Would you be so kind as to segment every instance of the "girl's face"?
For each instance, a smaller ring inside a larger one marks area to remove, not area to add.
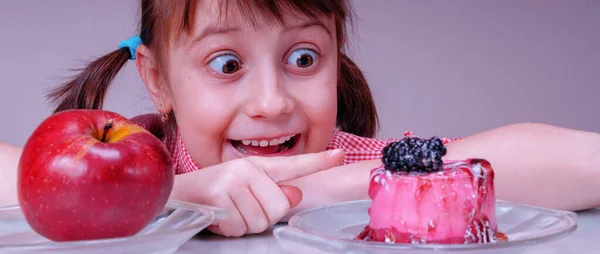
[[[281,156],[315,152],[324,150],[328,144],[336,123],[338,58],[334,19],[324,17],[316,21],[302,15],[288,16],[284,25],[271,22],[258,22],[254,27],[234,8],[228,8],[229,13],[220,20],[218,14],[218,5],[209,1],[203,1],[196,10],[193,32],[172,43],[168,56],[167,85],[161,103],[171,105],[175,113],[182,138],[191,156],[201,168],[237,158],[254,155],[265,156]]]

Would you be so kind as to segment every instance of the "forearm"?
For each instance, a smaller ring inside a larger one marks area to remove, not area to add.
[[[546,207],[570,210],[577,210],[600,206],[600,194],[597,190],[600,183],[600,134],[573,130],[539,124],[518,124],[491,130],[448,144],[448,153],[444,159],[460,159],[477,157],[487,159],[495,170],[495,185],[498,199]]]
[[[20,157],[21,152],[21,148],[2,143],[0,143],[0,206],[14,205],[18,203],[17,194],[17,173],[18,161]]]
[[[281,183],[299,187],[303,194],[302,202],[296,207],[292,209],[286,218],[303,210],[319,206],[354,200],[368,199],[367,193],[369,181],[369,171],[380,164],[380,160],[367,161],[355,163],[326,170],[298,179],[292,181]]]

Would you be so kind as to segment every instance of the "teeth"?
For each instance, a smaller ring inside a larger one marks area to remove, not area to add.
[[[287,136],[276,139],[270,140],[271,141],[263,140],[242,140],[242,144],[244,145],[248,145],[264,147],[269,146],[276,146],[285,143],[285,142],[290,140],[294,135],[290,135],[292,136]]]

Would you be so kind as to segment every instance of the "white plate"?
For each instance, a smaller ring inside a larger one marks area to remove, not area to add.
[[[196,234],[204,229],[218,219],[224,219],[228,216],[225,210],[214,207],[195,204],[174,200],[169,200],[162,211],[147,227],[137,234],[130,237],[96,240],[64,242],[53,242],[39,235],[29,227],[18,205],[0,208],[0,253],[4,254],[55,253],[68,254],[82,253],[89,254],[102,253],[106,254],[129,253],[175,253],[177,249]]]
[[[454,244],[450,245],[438,244],[393,244],[353,240],[369,222],[368,209],[371,201],[367,200],[342,203],[309,210],[298,213],[289,220],[288,225],[274,230],[274,234],[282,247],[292,253],[352,253],[356,254],[379,253],[408,253],[437,251],[473,251],[496,250],[502,253],[506,252],[506,248],[522,247],[564,237],[577,229],[577,217],[576,213],[565,211],[546,209],[501,201],[496,201],[496,213],[499,230],[508,236],[509,241],[480,244]]]

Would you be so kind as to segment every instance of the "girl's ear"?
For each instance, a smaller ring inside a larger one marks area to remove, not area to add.
[[[147,90],[160,114],[167,114],[172,110],[172,106],[167,86],[166,85],[159,74],[157,62],[154,53],[145,45],[141,44],[136,51],[136,63],[137,69],[142,79]]]

